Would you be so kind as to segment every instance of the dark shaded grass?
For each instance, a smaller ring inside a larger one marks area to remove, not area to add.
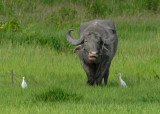
[[[36,31],[36,32],[33,30],[33,33],[29,33],[32,32],[32,31],[28,31],[30,32],[22,34],[20,33],[16,33],[10,32],[6,33],[0,32],[0,43],[2,44],[7,42],[11,42],[14,45],[32,44],[34,44],[36,47],[37,45],[44,46],[48,46],[55,49],[57,51],[64,51],[62,52],[69,50],[70,46],[71,47],[67,41],[66,42],[65,32],[57,31],[53,30],[53,33],[51,29],[50,31],[52,32],[50,32],[43,30],[43,32]]]
[[[82,99],[82,96],[76,94],[72,92],[65,91],[59,88],[52,87],[52,89],[51,87],[48,91],[44,90],[46,91],[38,95],[37,94],[33,95],[33,102],[37,102],[38,101],[47,103],[49,102],[53,102],[51,103],[56,102],[65,102],[67,101],[74,102],[78,101]]]

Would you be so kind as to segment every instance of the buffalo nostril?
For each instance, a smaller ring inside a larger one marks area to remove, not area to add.
[[[95,51],[93,52],[90,53],[92,54],[97,54],[97,52]]]
[[[92,54],[97,54],[97,52],[92,52]]]
[[[94,56],[98,54],[96,51],[93,51],[89,52],[90,57],[91,56]]]

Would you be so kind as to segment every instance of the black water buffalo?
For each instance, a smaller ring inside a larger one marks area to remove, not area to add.
[[[93,20],[93,21],[82,23],[79,30],[79,40],[75,40],[71,35],[71,31],[74,31],[71,29],[69,29],[66,34],[67,41],[72,45],[76,45],[77,46],[74,50],[74,53],[78,53],[80,60],[81,64],[87,75],[88,79],[87,83],[90,85],[92,85],[96,82],[97,85],[101,85],[102,84],[102,80],[104,77],[104,83],[107,84],[107,82],[109,74],[109,70],[111,63],[112,60],[116,52],[117,48],[118,41],[116,32],[115,27],[113,22],[109,20]]]

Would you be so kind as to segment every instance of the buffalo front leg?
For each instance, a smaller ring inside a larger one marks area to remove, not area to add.
[[[96,84],[98,85],[102,85],[102,80],[104,77],[104,83],[106,86],[108,79],[109,73],[109,69],[108,71],[109,67],[106,72],[100,77],[96,80]]]
[[[109,76],[109,72],[110,62],[108,65],[107,62],[102,62],[104,63],[100,65],[96,75],[97,75],[98,78],[96,80],[96,84],[98,85],[102,85],[102,80],[104,77],[104,84],[107,84],[108,76]]]
[[[98,85],[102,85],[102,78],[98,78],[96,81],[97,86]]]
[[[93,76],[91,76],[87,74],[88,79],[87,84],[90,85],[94,85],[95,80],[94,80]]]
[[[104,75],[104,84],[107,85],[108,77],[109,76],[109,70],[107,70],[107,72],[105,73],[105,75]],[[109,68],[108,68],[109,69]]]
[[[101,64],[96,68],[98,68],[96,74],[96,84],[98,85],[102,85],[102,82],[104,71],[103,67],[104,69],[104,64],[105,63]]]
[[[83,68],[87,75],[88,79],[87,84],[90,85],[94,85],[95,79],[94,78],[94,74],[92,73],[94,73],[93,69],[91,69],[89,65],[88,65],[82,60],[81,59],[81,64]]]
[[[109,68],[107,68],[107,70],[102,74],[101,75],[96,81],[97,86],[98,85],[102,85],[102,80],[104,77],[104,84],[106,85],[108,80],[109,72]]]

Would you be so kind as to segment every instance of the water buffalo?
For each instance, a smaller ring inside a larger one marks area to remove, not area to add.
[[[88,79],[87,84],[92,85],[96,82],[97,85],[101,85],[102,84],[102,80],[104,77],[104,83],[107,84],[107,82],[109,74],[109,70],[111,63],[112,60],[116,52],[117,48],[118,41],[116,32],[115,27],[113,22],[109,20],[93,20],[93,21],[82,23],[79,30],[79,39],[77,40],[73,39],[71,35],[71,31],[73,31],[73,29],[69,29],[66,34],[67,41],[72,45],[78,46],[74,49],[74,53],[78,53],[80,60],[81,64],[87,75]]]

